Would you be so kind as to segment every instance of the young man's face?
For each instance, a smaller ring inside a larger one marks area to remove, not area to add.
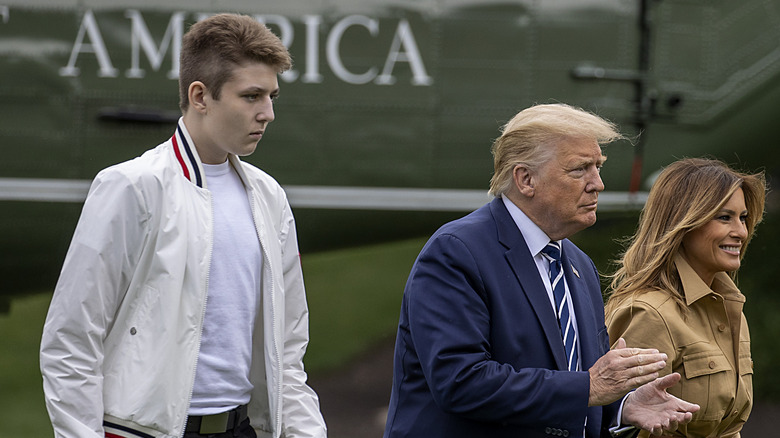
[[[196,146],[203,162],[207,164],[217,164],[225,162],[228,152],[242,157],[253,153],[268,126],[274,120],[273,101],[279,93],[277,74],[275,69],[266,64],[257,62],[248,62],[236,67],[233,72],[233,77],[223,85],[219,100],[215,100],[207,89],[204,97],[205,115],[202,119],[201,131],[204,138],[199,139]]]

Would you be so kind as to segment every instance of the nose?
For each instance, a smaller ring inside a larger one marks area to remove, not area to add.
[[[590,172],[591,174],[587,185],[586,186],[586,192],[599,192],[604,191],[605,187],[600,175],[599,169],[595,169]]]
[[[265,97],[259,105],[258,111],[256,117],[257,121],[266,123],[267,124],[271,122],[275,119],[275,116],[273,108],[273,100],[269,97]]]
[[[731,232],[732,236],[738,238],[742,240],[746,239],[748,234],[747,227],[746,223],[738,219],[732,228]]]

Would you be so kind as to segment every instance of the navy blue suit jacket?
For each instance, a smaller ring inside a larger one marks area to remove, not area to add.
[[[563,264],[576,315],[581,352],[582,372],[566,372],[566,359],[557,320],[544,285],[522,235],[499,197],[467,216],[446,224],[431,237],[416,260],[405,288],[395,348],[393,386],[384,438],[417,437],[425,438],[454,437],[527,438],[557,436],[575,436],[580,433],[587,417],[586,437],[608,436],[607,428],[614,417],[616,406],[588,408],[589,382],[588,368],[609,349],[599,279],[593,262],[569,240],[563,240]]]

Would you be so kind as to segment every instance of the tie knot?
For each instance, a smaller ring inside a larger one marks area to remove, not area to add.
[[[542,250],[542,254],[551,261],[560,261],[561,257],[561,251],[558,242],[550,241]]]

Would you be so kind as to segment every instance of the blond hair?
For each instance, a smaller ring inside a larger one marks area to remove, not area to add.
[[[617,262],[619,267],[611,277],[611,295],[606,304],[607,314],[629,297],[638,292],[653,290],[668,290],[681,309],[685,309],[681,281],[674,265],[674,259],[686,234],[706,224],[714,218],[737,190],[742,188],[748,213],[746,220],[747,237],[742,243],[740,259],[743,257],[757,225],[763,218],[766,184],[763,173],[747,174],[733,170],[721,161],[701,158],[688,158],[673,163],[662,171],[651,189],[646,203],[641,213],[636,233],[628,240],[628,246]],[[730,272],[731,277],[735,278],[737,272]]]
[[[502,135],[495,141],[491,150],[494,157],[494,173],[490,181],[489,193],[494,196],[499,196],[508,192],[513,184],[513,173],[516,166],[522,164],[532,169],[536,169],[550,159],[555,151],[554,145],[563,140],[584,138],[596,140],[601,145],[624,138],[617,130],[616,125],[585,110],[564,104],[543,104],[530,107],[520,112],[501,128]]]

